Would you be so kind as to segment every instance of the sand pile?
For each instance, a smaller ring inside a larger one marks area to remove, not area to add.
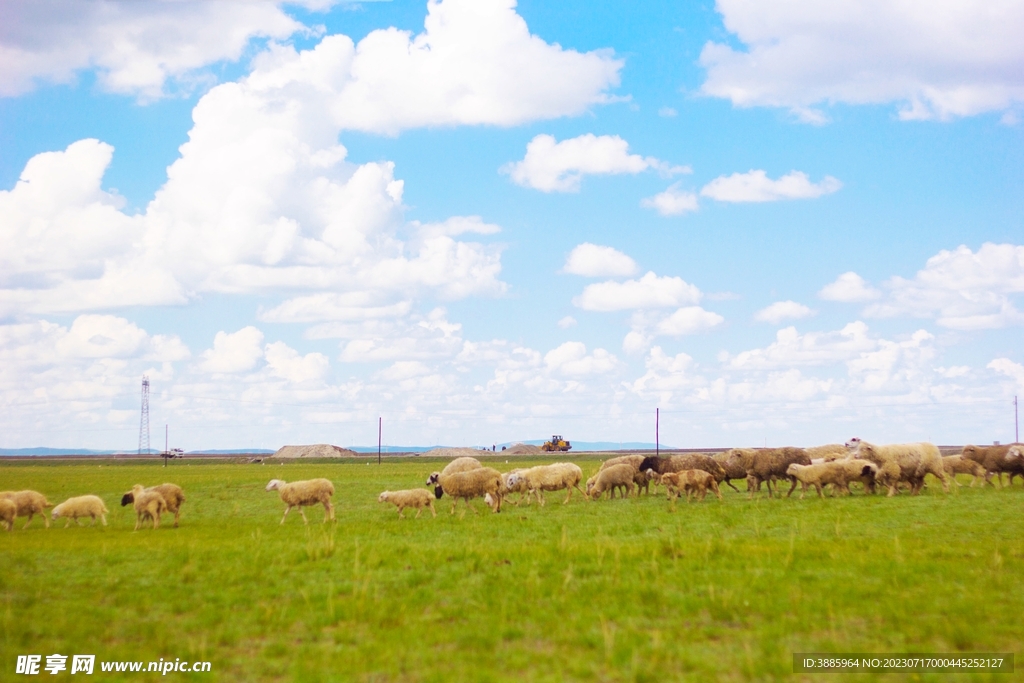
[[[358,455],[356,452],[336,446],[327,444],[314,444],[316,445],[293,446],[285,446],[281,448],[270,457],[279,458],[327,458],[354,457]]]
[[[470,457],[476,457],[484,455],[496,455],[489,450],[486,451],[473,448],[463,447],[442,447],[433,449],[420,454],[425,457],[432,457],[453,458],[469,456]]]
[[[538,454],[543,452],[540,446],[517,443],[500,452],[506,455]]]

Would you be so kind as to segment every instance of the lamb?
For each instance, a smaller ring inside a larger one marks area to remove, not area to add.
[[[772,483],[775,479],[787,478],[792,484],[787,496],[791,495],[797,484],[796,479],[786,473],[790,464],[811,465],[810,458],[803,449],[788,447],[769,449],[733,449],[727,451],[726,460],[729,467],[740,466],[748,473],[748,490],[751,497],[759,490],[762,482],[767,484],[769,497],[773,496]]]
[[[545,506],[544,491],[554,491],[566,489],[568,494],[563,504],[568,503],[571,499],[573,488],[577,489],[586,497],[586,493],[579,485],[582,478],[582,469],[573,463],[555,463],[548,465],[537,466],[510,475],[508,479],[508,487],[518,487],[521,481],[525,481],[528,492],[528,498],[535,496],[541,505]]]
[[[85,495],[77,497],[73,497],[54,507],[51,513],[52,520],[56,520],[62,516],[67,518],[65,529],[69,526],[72,519],[80,526],[79,517],[91,517],[93,527],[98,516],[103,526],[106,526],[106,515],[108,511],[102,499],[94,495]]]
[[[147,491],[154,491],[161,495],[164,499],[167,510],[175,515],[174,523],[175,528],[179,526],[180,508],[185,499],[183,491],[179,486],[171,483],[166,483],[145,489]],[[133,491],[124,493],[121,499],[121,506],[123,507],[134,502]]]
[[[16,505],[16,517],[28,516],[28,520],[23,528],[27,528],[32,521],[34,515],[38,514],[43,518],[46,528],[49,528],[49,519],[44,513],[45,508],[53,507],[43,494],[30,490],[24,490],[20,491],[8,491],[0,492],[0,498],[5,498],[10,500]]]
[[[591,500],[598,500],[604,491],[610,491],[610,498],[614,498],[616,488],[625,490],[621,497],[627,497],[633,492],[634,484],[634,468],[628,464],[617,464],[600,470],[586,482],[586,492]]]
[[[138,484],[132,488],[133,504],[136,514],[136,523],[134,531],[138,530],[144,521],[148,518],[152,520],[154,530],[159,528],[161,514],[167,510],[166,503],[162,495],[154,491],[146,491],[142,485]]]
[[[335,519],[333,506],[331,500],[335,490],[332,482],[325,477],[288,483],[278,479],[272,479],[265,488],[266,491],[278,490],[280,498],[287,506],[280,524],[283,524],[290,510],[294,507],[298,508],[305,524],[309,524],[302,507],[323,504],[325,511],[324,522]]]
[[[799,482],[802,488],[800,498],[803,499],[809,485],[814,486],[819,497],[823,497],[822,486],[833,485],[833,496],[836,490],[850,494],[849,484],[853,481],[861,481],[865,486],[865,491],[874,492],[875,481],[879,468],[875,463],[865,460],[852,458],[808,465],[792,464],[787,468],[787,474]]]
[[[435,495],[439,500],[445,492],[454,499],[450,514],[454,514],[458,502],[461,498],[474,513],[479,514],[477,510],[469,504],[469,500],[476,497],[484,497],[485,501],[495,514],[500,512],[503,485],[501,473],[490,467],[481,467],[461,472],[446,474],[436,472],[430,475],[427,483],[435,483]]]
[[[902,482],[909,482],[912,496],[918,494],[923,486],[926,474],[930,473],[941,480],[945,494],[949,492],[949,485],[942,463],[942,457],[936,445],[927,442],[878,446],[855,438],[846,444],[852,449],[849,458],[858,458],[868,460],[879,466],[877,481],[888,488],[888,497],[898,494],[898,485]]]
[[[502,473],[502,484],[501,495],[503,499],[507,498],[512,493],[520,493],[519,499],[513,503],[517,506],[525,500],[528,506],[530,502],[528,495],[527,481],[523,478],[516,478],[514,484],[509,482],[512,475],[525,471],[521,467],[506,473]]]
[[[972,488],[979,479],[984,481],[987,473],[984,466],[974,460],[966,459],[961,455],[942,456],[942,464],[945,472],[958,487],[962,485],[956,479],[956,474],[967,474],[974,475],[970,485]]]
[[[675,500],[681,492],[686,494],[687,502],[690,502],[691,496],[696,496],[699,501],[703,501],[709,488],[722,500],[721,492],[715,477],[711,474],[703,470],[691,469],[667,473],[659,475],[652,469],[648,469],[647,472],[658,479],[659,483],[665,485],[667,490],[669,499],[673,504],[673,510]]]
[[[407,507],[416,508],[417,512],[415,518],[419,518],[423,508],[428,506],[431,511],[433,517],[436,517],[436,511],[433,504],[433,495],[428,489],[409,489],[411,490],[389,491],[385,491],[380,494],[378,498],[379,503],[389,502],[397,506],[399,518],[404,518],[403,510]]]
[[[1002,486],[1002,475],[1010,464],[1007,459],[1010,448],[1021,444],[1008,444],[1004,445],[983,446],[967,445],[963,447],[961,455],[965,458],[980,463],[986,470],[986,482],[992,484],[991,479],[994,474],[998,476],[999,481]]]
[[[712,457],[702,453],[689,453],[667,457],[650,456],[644,459],[640,466],[640,470],[644,472],[651,470],[658,474],[662,474],[687,470],[701,470],[709,473],[715,478],[716,484],[727,479],[728,475],[724,467]]]
[[[6,531],[12,531],[14,521],[17,515],[17,506],[13,501],[7,498],[0,498],[0,523],[2,523]]]

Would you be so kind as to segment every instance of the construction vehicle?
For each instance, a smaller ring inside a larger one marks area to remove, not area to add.
[[[563,439],[561,435],[553,435],[551,440],[542,444],[541,449],[546,452],[551,452],[556,451],[565,452],[571,450],[571,443]]]

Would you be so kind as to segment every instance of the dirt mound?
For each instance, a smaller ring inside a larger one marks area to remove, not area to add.
[[[538,454],[543,452],[539,446],[518,443],[500,452],[507,455]]]
[[[486,451],[473,448],[463,447],[442,447],[432,449],[421,454],[422,456],[427,457],[458,458],[456,457],[476,457],[488,455],[496,455],[489,450]]]
[[[358,454],[353,451],[339,447],[327,444],[318,444],[314,445],[292,446],[284,446],[274,453],[271,457],[278,458],[329,458],[354,457]]]

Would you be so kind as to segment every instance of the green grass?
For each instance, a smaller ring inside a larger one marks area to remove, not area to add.
[[[547,507],[506,507],[502,513],[448,514],[449,499],[438,501],[438,518],[398,519],[393,506],[376,503],[380,490],[419,487],[437,463],[411,458],[367,466],[364,462],[251,465],[217,463],[129,464],[0,464],[0,489],[39,489],[55,504],[74,494],[98,493],[111,509],[108,528],[45,528],[37,519],[27,531],[0,532],[0,671],[11,675],[17,654],[96,654],[98,660],[211,660],[213,673],[168,676],[216,681],[516,681],[839,680],[840,675],[792,674],[792,652],[1016,652],[1020,660],[1024,630],[1024,489],[963,488],[945,497],[935,482],[920,497],[754,500],[726,489],[724,502],[684,503],[672,514],[664,497],[560,504],[563,494],[549,494]],[[175,481],[187,491],[181,526],[133,532],[134,511],[119,506],[120,494],[136,483],[152,484]],[[322,509],[307,508],[308,528],[294,512],[281,527],[282,503],[263,488],[271,477],[293,480],[326,475],[336,483],[337,523],[322,525]],[[1016,675],[957,675],[958,680],[1022,680]],[[864,674],[856,680],[904,680],[901,676]],[[941,674],[920,674],[915,680],[946,680]],[[597,465],[575,458],[588,474]],[[143,681],[147,674],[118,674]]]

